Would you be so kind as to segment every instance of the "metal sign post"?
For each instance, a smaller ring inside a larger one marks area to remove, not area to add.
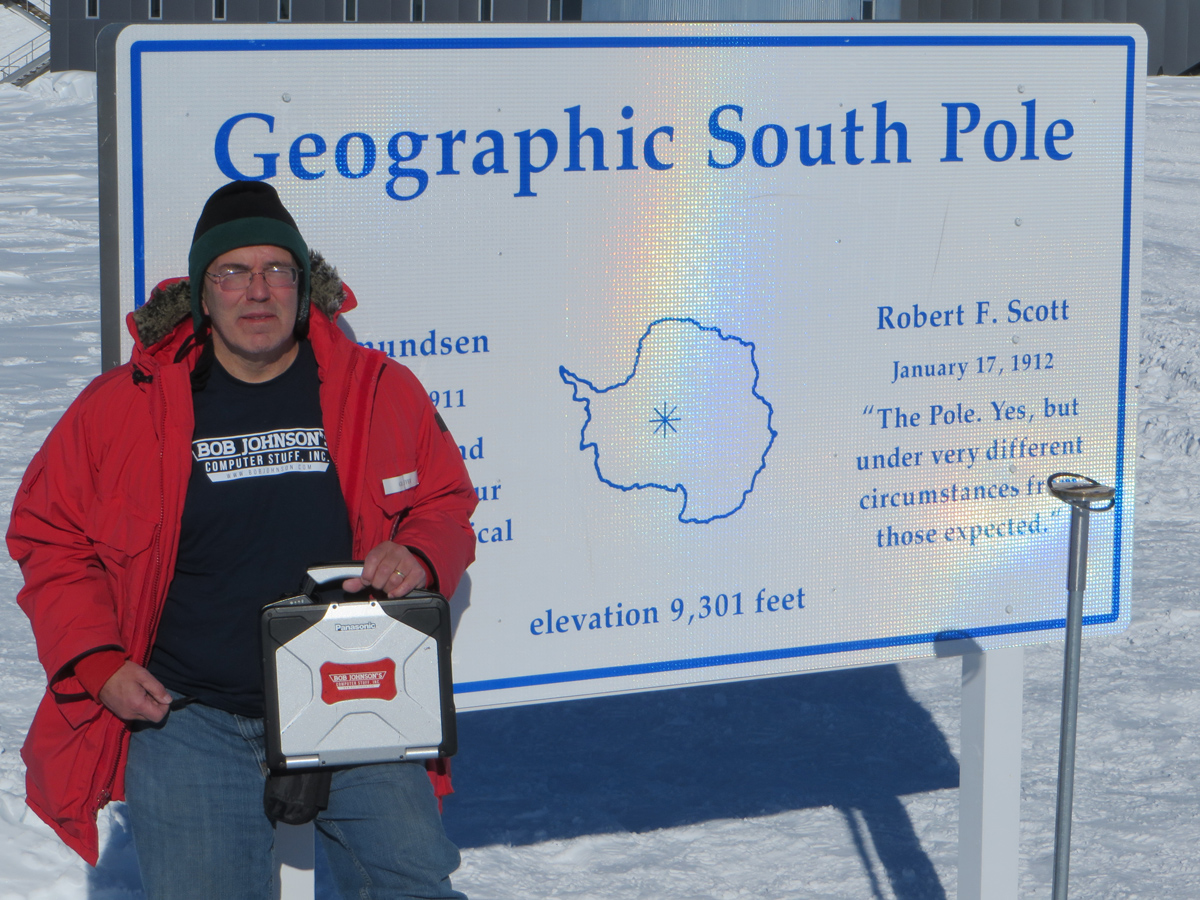
[[[315,893],[315,826],[310,822],[299,826],[276,824],[274,850],[276,871],[274,888],[275,894],[274,900],[313,900]]]
[[[1066,900],[1068,886],[1071,825],[1083,610],[1083,596],[1086,585],[1086,571],[1090,512],[1108,511],[1115,503],[1115,490],[1082,475],[1060,472],[1050,476],[1047,482],[1049,492],[1072,507],[1067,587],[1068,601],[1061,724],[1052,900]]]
[[[1022,748],[1022,703],[1024,647],[1008,647],[983,651],[975,641],[966,641],[962,656],[958,857],[958,900],[1016,900],[1019,894],[1021,752]]]

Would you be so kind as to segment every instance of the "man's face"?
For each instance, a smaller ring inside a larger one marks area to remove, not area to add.
[[[296,344],[294,330],[298,309],[298,284],[272,288],[261,273],[270,266],[297,267],[289,250],[269,245],[259,245],[234,249],[219,256],[207,267],[201,305],[211,321],[214,349],[218,358],[233,375],[249,381],[266,379],[248,376],[248,372],[269,378],[285,370],[293,358]],[[211,278],[236,271],[255,273],[245,289],[228,289]]]

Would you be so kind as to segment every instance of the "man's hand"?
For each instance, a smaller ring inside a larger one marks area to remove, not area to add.
[[[105,683],[98,696],[99,701],[121,719],[128,722],[135,721],[160,722],[167,713],[173,698],[165,687],[147,670],[128,659],[121,668]]]
[[[365,557],[362,578],[350,578],[343,583],[343,589],[353,594],[368,586],[384,591],[389,598],[401,597],[413,590],[426,587],[426,570],[420,561],[407,547],[386,541],[373,548]]]

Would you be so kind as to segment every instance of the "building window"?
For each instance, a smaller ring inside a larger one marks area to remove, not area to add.
[[[290,0],[279,0],[278,5],[278,21],[286,22],[291,20],[291,9]]]
[[[148,18],[151,20],[162,20],[162,0],[149,0],[149,9]]]
[[[344,22],[357,22],[357,0],[344,0]]]
[[[412,5],[412,21],[417,22],[424,22],[424,4],[423,0],[413,0]]]
[[[213,21],[224,21],[226,18],[226,0],[213,0]]]
[[[861,13],[863,21],[869,21],[874,20],[874,0],[862,0],[862,9]]]
[[[480,0],[480,21],[492,21],[492,0]]]
[[[98,4],[99,0],[87,0],[86,5],[86,13],[85,11],[86,18],[92,19],[99,18]]]

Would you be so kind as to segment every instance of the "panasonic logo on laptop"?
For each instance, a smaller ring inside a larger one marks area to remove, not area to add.
[[[363,623],[335,624],[335,630],[339,632],[346,631],[358,631],[374,629],[378,626],[373,622],[367,622]]]

